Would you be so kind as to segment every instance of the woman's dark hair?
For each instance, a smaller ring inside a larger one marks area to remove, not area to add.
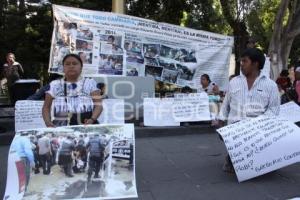
[[[105,87],[105,83],[99,82],[101,83],[97,83],[97,88],[101,90]]]
[[[181,91],[183,93],[192,93],[193,91],[193,89],[187,86],[186,86],[182,88]]]
[[[289,74],[288,70],[285,69],[281,71],[280,76],[282,76],[287,77]]]
[[[110,35],[109,34],[108,39],[112,39],[113,42],[115,40],[115,37],[112,35]]]
[[[66,59],[70,57],[74,57],[75,58],[80,62],[82,68],[83,64],[83,63],[79,55],[75,54],[67,54],[63,59],[62,64],[63,62],[63,66],[64,64]]]
[[[201,77],[201,78],[204,77],[207,79],[210,84],[211,82],[210,78],[208,74],[203,74]]]
[[[256,48],[250,48],[246,49],[242,54],[241,57],[247,57],[253,62],[257,62],[259,65],[259,70],[263,69],[265,62],[265,57],[262,51]]]

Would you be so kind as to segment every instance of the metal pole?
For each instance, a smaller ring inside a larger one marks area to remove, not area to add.
[[[112,0],[112,12],[123,14],[125,14],[125,8],[124,10],[125,6],[125,1],[123,0]]]

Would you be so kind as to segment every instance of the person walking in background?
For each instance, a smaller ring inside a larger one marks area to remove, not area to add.
[[[21,131],[20,135],[16,135],[11,145],[11,149],[17,152],[17,153],[21,159],[22,162],[25,167],[26,180],[25,191],[26,193],[30,178],[30,172],[32,167],[33,169],[35,165],[34,160],[34,155],[32,150],[32,146],[29,138],[28,138],[26,133],[22,133]]]
[[[222,105],[218,118],[219,119],[218,124],[219,127],[223,126],[226,120],[228,124],[231,124],[246,119],[256,117],[262,115],[278,115],[280,108],[280,97],[278,88],[275,82],[273,81],[265,75],[261,73],[265,62],[264,54],[258,48],[251,48],[245,50],[241,57],[241,70],[242,74],[232,79],[229,84],[229,88]],[[223,171],[233,173],[234,169],[228,154],[223,167]]]
[[[23,68],[20,63],[15,61],[15,55],[12,53],[8,53],[6,56],[6,60],[7,62],[3,65],[3,69],[2,73],[4,74],[1,76],[7,79],[7,87],[10,100],[10,103],[14,105],[15,94],[12,87],[13,87],[14,83],[18,80],[23,76],[24,72]]]

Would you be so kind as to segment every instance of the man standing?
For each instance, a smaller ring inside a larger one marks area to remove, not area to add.
[[[43,174],[48,175],[50,174],[51,166],[51,156],[52,156],[50,140],[48,136],[44,135],[44,136],[38,139],[39,155],[43,170]]]
[[[16,135],[16,136],[13,141],[11,147],[11,149],[17,152],[17,153],[20,157],[22,162],[25,167],[26,180],[25,191],[26,193],[29,182],[31,168],[34,168],[35,163],[34,162],[34,157],[31,143],[26,133],[22,132],[24,133],[20,133],[20,135]]]
[[[256,48],[249,48],[242,54],[241,59],[241,70],[242,74],[232,79],[229,84],[229,89],[226,95],[220,110],[219,117],[219,126],[223,126],[226,119],[228,124],[234,123],[244,119],[256,117],[262,115],[279,115],[280,97],[279,92],[276,83],[260,72],[264,68],[265,59],[264,55],[260,50]],[[231,162],[230,157],[227,155],[223,170],[227,172],[234,172],[233,166]]]
[[[73,136],[69,135],[68,135],[66,139],[62,141],[61,147],[59,153],[59,159],[58,164],[62,166],[64,170],[65,175],[68,177],[73,177],[72,170],[73,159],[72,156],[73,152],[75,149],[75,144],[73,138]]]
[[[102,165],[104,153],[104,144],[102,144],[99,134],[95,134],[89,141],[87,145],[87,147],[89,151],[89,160],[88,165],[89,163],[88,172],[88,182],[90,182],[93,171],[95,171],[94,179],[95,178],[99,178],[99,173],[101,165]]]
[[[20,63],[16,62],[15,59],[15,55],[12,53],[8,53],[6,57],[7,64],[6,62],[3,66],[3,77],[7,79],[7,84],[8,92],[10,99],[10,101],[13,105],[14,103],[14,98],[15,100],[14,92],[12,89],[13,84],[18,80],[20,79],[20,78],[24,73],[24,71]]]

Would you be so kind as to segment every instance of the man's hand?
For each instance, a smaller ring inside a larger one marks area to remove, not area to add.
[[[55,127],[55,126],[50,120],[49,122],[45,122],[46,127]]]
[[[219,128],[223,127],[225,124],[225,122],[221,120],[212,120],[212,126],[218,129]]]

